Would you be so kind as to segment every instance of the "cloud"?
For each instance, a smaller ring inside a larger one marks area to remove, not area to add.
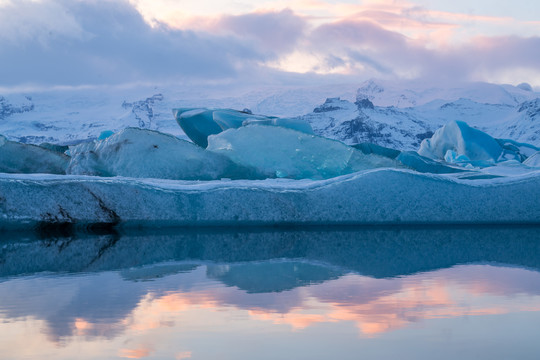
[[[278,12],[254,13],[235,16],[225,16],[219,19],[216,24],[216,28],[232,32],[237,36],[249,38],[255,40],[261,48],[274,54],[279,54],[288,53],[294,50],[303,35],[307,25],[305,20],[294,14],[289,8]]]
[[[230,36],[220,36],[204,33],[176,30],[164,26],[150,27],[134,7],[125,1],[80,1],[59,0],[40,3],[27,1],[11,3],[1,9],[2,18],[20,17],[17,22],[0,23],[0,33],[5,33],[6,27],[11,35],[0,38],[0,84],[13,85],[26,83],[75,85],[82,84],[101,84],[144,81],[161,81],[165,79],[182,77],[208,79],[235,77],[242,66],[249,66],[251,62],[263,61],[266,57],[237,38]],[[39,13],[54,13],[60,15],[35,23],[31,20],[38,17]]]
[[[493,23],[498,26],[513,19],[473,16],[431,11],[404,3],[400,5],[336,5],[328,18],[312,17],[287,8],[261,11],[238,15],[184,16],[178,24],[147,20],[129,0],[104,1],[90,0],[0,1],[0,87],[28,85],[91,85],[175,81],[211,81],[231,80],[256,84],[270,81],[295,82],[339,75],[359,80],[375,77],[388,78],[427,79],[433,82],[448,82],[478,80],[540,83],[540,37],[511,35],[479,36],[456,39],[473,22]],[[330,4],[315,2],[319,10]]]
[[[429,78],[432,82],[446,82],[488,80],[497,78],[497,74],[519,69],[528,69],[531,74],[539,74],[540,70],[537,60],[540,55],[540,37],[530,37],[526,38],[515,36],[477,37],[463,43],[448,45],[432,46],[419,39],[405,36],[398,32],[388,30],[376,23],[363,20],[346,20],[321,25],[309,35],[308,51],[323,56],[330,54],[341,60],[341,65],[350,74],[369,77]]]
[[[33,40],[43,46],[51,39],[61,37],[68,39],[77,39],[81,40],[88,36],[75,19],[64,7],[56,3],[46,3],[25,1],[14,3],[10,1],[6,3],[0,3],[0,41],[17,45],[27,41]]]

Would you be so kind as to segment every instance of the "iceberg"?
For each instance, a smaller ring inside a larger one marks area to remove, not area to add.
[[[122,131],[95,142],[89,142],[70,147],[71,160],[67,169],[67,174],[102,176],[107,177],[114,176],[158,178],[167,179],[210,180],[224,178],[243,178],[252,176],[250,170],[236,165],[227,158],[221,155],[206,151],[198,146],[170,135],[154,131],[135,128],[127,128]]]
[[[281,127],[253,125],[228,130],[208,137],[208,151],[223,155],[242,166],[256,169],[260,176],[268,178],[313,179],[324,179],[338,176],[358,171],[380,167],[399,167],[399,163],[390,158],[373,154],[367,155],[341,142]]]
[[[312,128],[306,121],[299,119],[282,118],[260,115],[255,115],[248,111],[240,111],[229,109],[184,108],[173,109],[173,113],[178,123],[190,139],[199,146],[206,148],[208,144],[207,138],[211,135],[219,133],[228,129],[233,129],[248,125],[256,124],[263,125],[283,127],[292,129],[309,134],[313,134]]]
[[[68,156],[60,152],[44,147],[34,145],[15,142],[7,140],[4,136],[0,135],[0,172],[7,173],[37,173],[60,174],[65,174],[66,169],[70,160]]]
[[[466,169],[439,161],[434,160],[420,155],[414,151],[401,151],[393,149],[370,143],[358,143],[351,146],[361,151],[365,154],[375,154],[396,160],[400,164],[407,168],[423,173],[444,174],[469,171]]]
[[[280,125],[283,119],[257,117],[246,113],[199,109],[178,112],[188,119],[196,113],[210,122],[195,121],[192,125],[203,125],[198,135],[208,143],[206,149],[194,143],[151,130],[128,128],[113,134],[107,131],[101,139],[70,146],[65,156],[64,147],[48,144],[41,147],[12,142],[0,136],[0,230],[24,228],[46,229],[50,226],[86,227],[97,225],[124,227],[324,225],[403,224],[490,224],[495,223],[540,224],[540,156],[533,146],[494,138],[461,122],[453,122],[438,130],[431,139],[423,141],[419,153],[398,151],[371,144],[352,146],[295,129]],[[219,128],[216,133],[207,132],[213,125]],[[482,166],[471,171],[463,167]]]
[[[504,149],[496,139],[481,131],[468,126],[465,122],[459,121],[452,121],[436,131],[430,139],[424,139],[421,144],[418,153],[422,156],[436,160],[445,160],[446,162],[458,164],[469,164],[482,167],[492,165],[497,162],[514,159],[519,160],[519,155],[515,152],[508,148]]]

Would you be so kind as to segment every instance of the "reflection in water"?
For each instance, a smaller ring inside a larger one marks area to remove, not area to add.
[[[521,337],[506,347],[504,341],[496,341],[482,354],[496,358],[509,354],[511,358],[532,358],[540,352],[540,346],[532,340],[540,317],[540,228],[515,228],[401,229],[369,229],[273,231],[268,230],[208,232],[178,230],[174,233],[133,233],[93,235],[88,234],[41,238],[31,234],[10,234],[0,244],[0,354],[8,354],[6,358],[73,358],[175,358],[179,359],[244,358],[357,358],[358,351],[370,352],[378,358],[402,357],[403,345],[413,353],[416,346],[448,346],[441,356],[457,357],[460,343],[464,348],[486,348],[475,339],[486,335],[498,340],[496,329],[511,326]],[[396,334],[409,342],[395,347]],[[419,353],[410,358],[433,358]],[[520,343],[520,356],[516,355],[516,341]]]

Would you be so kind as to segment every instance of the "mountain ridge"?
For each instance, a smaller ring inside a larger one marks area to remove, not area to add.
[[[475,83],[449,88],[428,87],[412,83],[397,83],[371,79],[357,85],[351,84],[311,87],[278,87],[245,91],[221,89],[211,89],[176,86],[149,86],[126,89],[122,88],[100,90],[92,89],[28,92],[16,94],[0,94],[0,133],[13,140],[31,143],[49,142],[61,144],[68,144],[97,138],[101,132],[107,130],[118,131],[126,127],[140,127],[168,133],[183,138],[187,138],[174,119],[170,110],[175,107],[247,108],[256,113],[303,119],[309,122],[317,134],[351,144],[362,142],[369,142],[402,150],[417,150],[422,139],[429,137],[437,129],[452,120],[461,120],[497,138],[505,138],[540,145],[540,93],[534,91],[525,83],[518,86]]]

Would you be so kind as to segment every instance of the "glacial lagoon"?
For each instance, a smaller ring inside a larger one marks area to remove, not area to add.
[[[0,242],[0,354],[2,359],[112,359],[135,358],[163,359],[538,359],[540,352],[540,228],[532,226],[496,227],[490,226],[454,227],[368,227],[339,227],[273,228],[135,230],[74,233],[66,229],[44,228],[37,232],[3,233]]]

